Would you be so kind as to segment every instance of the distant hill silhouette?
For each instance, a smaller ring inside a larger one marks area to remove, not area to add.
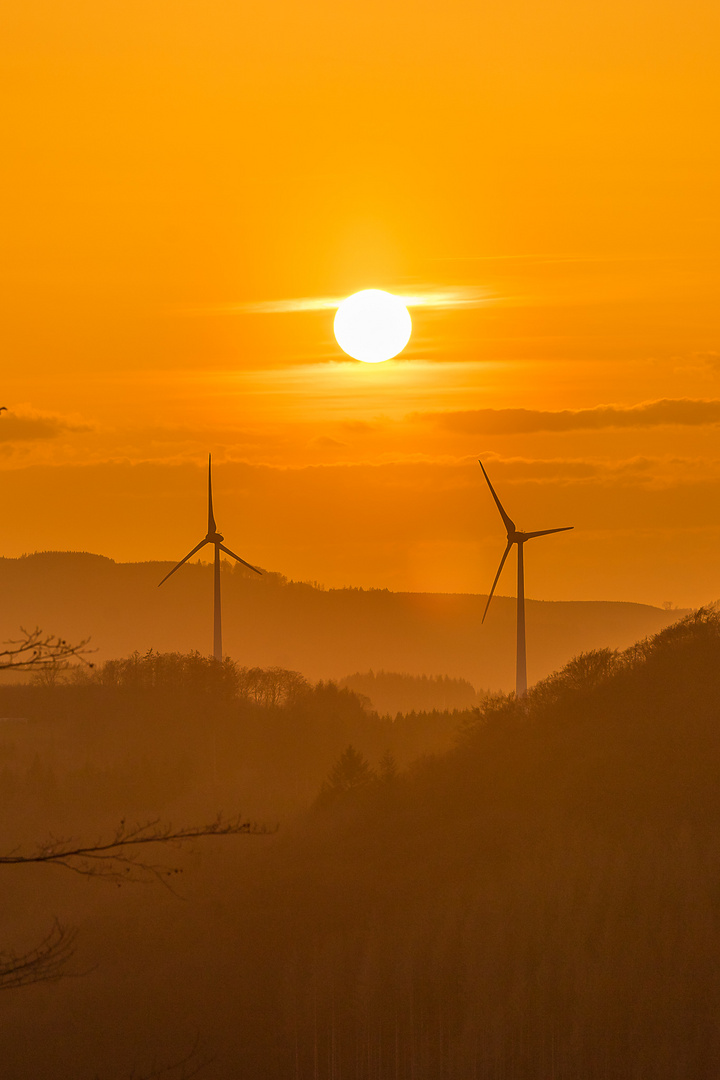
[[[470,709],[480,704],[485,696],[482,691],[477,691],[467,680],[443,676],[411,675],[382,671],[375,672],[371,671],[363,673],[359,672],[341,679],[339,685],[369,699],[374,709],[380,714],[394,716],[399,713],[439,710],[463,710]]]
[[[243,568],[223,564],[223,621],[225,652],[243,665],[296,669],[310,679],[341,678],[351,672],[383,669],[417,675],[446,675],[469,680],[476,688],[509,689],[514,685],[515,601],[498,596],[484,625],[480,626],[486,596],[470,594],[399,593],[351,588],[324,590],[308,583],[290,582],[274,572],[257,577]],[[72,552],[41,552],[15,559],[0,558],[0,639],[15,635],[19,626],[42,628],[72,640],[91,636],[99,660],[129,655],[134,650],[211,652],[212,572],[209,564],[190,563],[160,590],[157,586],[173,562],[117,563],[100,555]],[[579,652],[602,647],[621,648],[662,628],[680,615],[642,604],[600,602],[552,602],[527,600],[529,679],[535,683]]]

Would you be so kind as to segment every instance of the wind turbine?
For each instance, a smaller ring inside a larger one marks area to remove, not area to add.
[[[517,642],[516,665],[516,697],[526,696],[527,688],[526,649],[524,579],[524,564],[523,547],[525,542],[533,538],[571,530],[573,526],[529,532],[520,532],[504,509],[493,487],[481,461],[479,461],[482,470],[507,531],[507,544],[489,594],[482,620],[484,622],[491,600],[504,565],[513,544],[517,544],[518,549],[517,566]]]
[[[207,544],[213,544],[215,549],[214,564],[214,620],[213,655],[215,660],[222,661],[223,657],[222,644],[221,601],[220,578],[220,551],[233,558],[258,574],[262,572],[241,558],[224,545],[224,536],[218,533],[213,513],[211,467],[211,456],[209,453],[208,474],[208,531],[206,537],[189,552],[159,583],[159,587],[186,562]]]

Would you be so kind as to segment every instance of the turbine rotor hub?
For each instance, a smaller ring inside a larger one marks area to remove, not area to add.
[[[205,540],[215,543],[222,543],[225,537],[217,532],[213,533],[208,533]]]

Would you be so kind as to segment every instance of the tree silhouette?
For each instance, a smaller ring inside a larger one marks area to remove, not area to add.
[[[393,784],[397,780],[399,773],[397,761],[389,750],[386,750],[379,762],[379,779],[382,784],[387,785]]]
[[[356,794],[370,789],[378,778],[368,762],[351,744],[340,756],[331,770],[322,788],[318,801],[320,805],[327,804],[351,793]]]

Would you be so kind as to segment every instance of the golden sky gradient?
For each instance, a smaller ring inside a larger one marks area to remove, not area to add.
[[[10,0],[0,16],[0,50],[5,82],[2,275],[3,413],[0,418],[1,552],[7,556],[44,548],[93,550],[121,560],[181,557],[203,534],[205,455],[214,452],[217,520],[233,549],[252,562],[295,578],[398,589],[487,591],[505,536],[476,462],[480,455],[518,525],[537,529],[574,523],[577,531],[534,546],[527,556],[527,595],[539,598],[626,599],[696,605],[720,596],[720,240],[717,48],[720,6],[706,1],[585,4],[567,1],[271,3]],[[413,297],[414,336],[401,358],[373,366],[346,359],[333,340],[333,301],[367,287]],[[512,592],[512,571],[506,570],[498,591]]]

